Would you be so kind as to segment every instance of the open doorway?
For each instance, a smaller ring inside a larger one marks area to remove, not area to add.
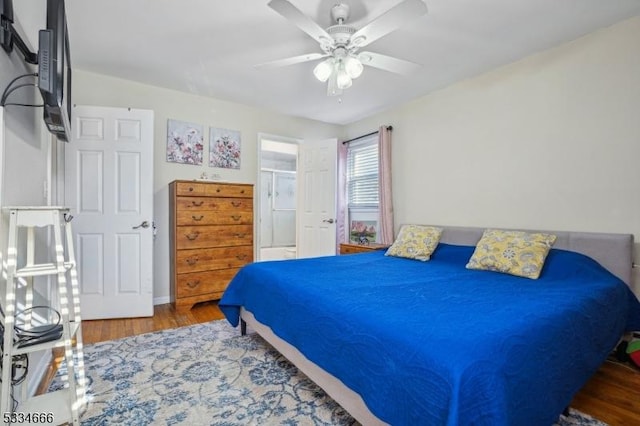
[[[298,159],[298,140],[270,135],[259,135],[259,149],[258,208],[259,216],[257,260],[275,260],[297,258],[296,235],[297,179]]]

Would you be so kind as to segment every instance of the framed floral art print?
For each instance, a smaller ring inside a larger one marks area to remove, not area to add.
[[[203,159],[203,126],[196,124],[175,120],[169,119],[167,130],[167,147],[166,156],[167,162],[171,162],[195,165],[202,165]]]
[[[241,149],[241,140],[239,131],[220,128],[215,128],[211,127],[209,138],[209,166],[213,167],[233,169],[240,169]]]

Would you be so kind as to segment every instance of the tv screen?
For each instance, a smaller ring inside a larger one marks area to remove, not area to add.
[[[0,43],[5,51],[9,54],[11,52],[13,47],[12,38],[12,33],[10,25],[14,22],[13,13],[13,5],[11,0],[2,0],[0,3],[0,14],[1,18],[0,25]]]
[[[71,126],[70,122],[71,110],[71,72],[69,44],[64,0],[47,0],[46,21],[46,29],[39,31],[38,70],[38,84],[44,103],[44,120],[50,132],[57,136],[59,140],[68,142],[71,136]]]

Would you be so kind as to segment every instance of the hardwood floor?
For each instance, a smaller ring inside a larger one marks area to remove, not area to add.
[[[147,318],[136,318],[82,321],[83,341],[85,345],[150,332],[196,324],[225,318],[215,302],[204,302],[197,305],[192,309],[184,313],[177,313],[170,304],[156,305],[154,309],[154,316]]]
[[[640,425],[640,370],[632,367],[606,361],[573,400],[571,406],[613,426],[623,426]],[[105,320],[83,321],[83,340],[85,345],[145,333],[195,324],[224,318],[215,302],[205,302],[197,305],[188,312],[179,314],[168,304],[155,306],[155,315],[150,318],[140,318]],[[55,358],[56,366],[52,366],[40,389],[47,387],[54,374],[61,355],[57,354]]]
[[[603,364],[590,380],[575,397],[571,406],[611,425],[621,426],[640,425],[640,369],[626,365],[607,361]]]

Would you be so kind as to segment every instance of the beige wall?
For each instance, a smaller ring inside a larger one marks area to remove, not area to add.
[[[127,107],[153,110],[155,115],[154,140],[154,214],[158,232],[154,245],[154,298],[157,303],[167,303],[169,295],[168,183],[176,179],[196,179],[203,172],[219,174],[223,180],[255,184],[257,173],[257,138],[259,132],[294,138],[307,139],[321,139],[341,136],[342,127],[305,119],[301,119],[235,103],[174,91],[82,71],[74,71],[74,100],[75,104],[120,107]],[[202,166],[185,165],[166,162],[166,130],[168,118],[202,124],[205,130],[205,154],[208,153],[208,126],[239,130],[241,134],[241,168],[237,170],[210,168],[206,163]]]
[[[640,16],[597,32],[570,43],[535,55],[472,79],[451,86],[402,106],[347,126],[347,134],[351,137],[367,132],[381,124],[393,124],[393,181],[396,224],[409,223],[512,227],[633,233],[640,242],[640,39]]]

